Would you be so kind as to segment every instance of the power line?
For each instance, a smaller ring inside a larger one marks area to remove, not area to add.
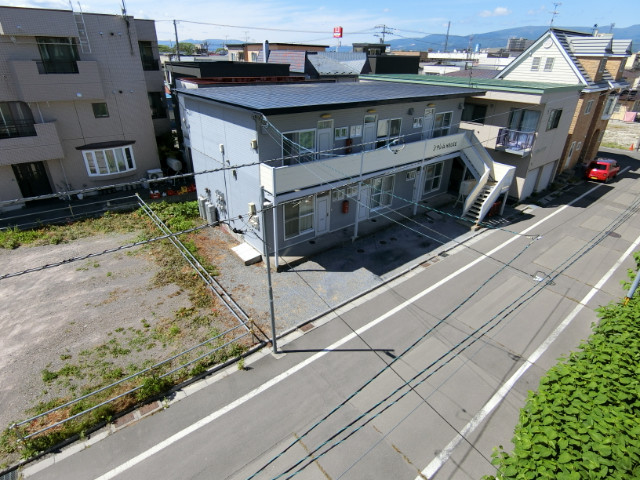
[[[413,390],[408,390],[397,399],[353,431],[346,437],[334,443],[328,450],[310,458],[310,455],[318,451],[343,432],[399,392],[411,382],[440,362],[457,348],[462,346],[461,350],[416,384],[414,388],[425,382],[430,377],[496,327],[506,318],[536,295],[562,273],[606,238],[611,231],[622,224],[640,209],[640,199],[638,199],[607,226],[606,230],[602,230],[593,237],[591,242],[585,245],[553,271],[557,273],[553,277],[549,273],[547,282],[539,282],[524,293],[460,342],[390,394],[358,417],[305,456],[298,462],[281,474],[272,478],[276,479],[280,478],[293,469],[306,461],[306,464],[285,478],[289,479],[296,475],[309,465],[343,442],[365,425],[395,404]],[[365,388],[361,387],[337,407],[315,424],[296,440],[249,478],[252,478],[278,458],[342,406]],[[450,317],[463,304],[460,304],[451,312],[440,321],[435,326]],[[400,356],[395,358],[390,365],[406,354],[406,349]],[[379,373],[366,382],[365,386],[379,375]],[[416,342],[418,342],[434,329],[431,329]],[[465,346],[465,342],[473,338],[472,342]],[[506,267],[502,267],[496,274],[500,272]],[[485,327],[489,327],[486,331],[482,331]],[[497,323],[490,324],[497,319]],[[531,246],[532,242],[524,248]],[[484,287],[486,281],[480,288]],[[467,297],[466,302],[471,298]],[[521,254],[524,250],[513,259]],[[477,290],[472,295],[476,294]]]
[[[207,223],[177,232],[169,233],[144,240],[127,244],[97,252],[90,253],[85,255],[73,257],[60,261],[31,268],[16,272],[0,275],[0,281],[10,278],[61,266],[88,259],[127,249],[149,244],[161,240],[175,238],[182,235],[202,230],[203,229],[214,226],[218,223],[225,223],[236,220],[242,220],[244,216],[240,215],[239,216],[219,221],[215,223]],[[267,207],[264,210],[268,210],[273,207]],[[258,213],[262,211],[258,209]]]

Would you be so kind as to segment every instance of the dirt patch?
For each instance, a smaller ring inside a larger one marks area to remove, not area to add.
[[[628,150],[633,146],[633,150],[637,150],[640,146],[640,123],[634,122],[626,122],[615,120],[610,120],[602,140],[603,146],[609,146],[612,148],[618,148]]]
[[[2,334],[0,355],[0,426],[26,418],[25,410],[41,402],[47,402],[55,398],[74,398],[90,385],[121,377],[165,358],[173,353],[204,339],[218,326],[227,324],[228,320],[224,315],[193,308],[187,292],[173,284],[158,286],[154,279],[160,269],[144,248],[137,247],[7,279],[0,281],[0,327]],[[14,250],[0,250],[0,274],[13,273],[133,242],[135,234],[111,234],[77,240],[69,244],[19,248]]]

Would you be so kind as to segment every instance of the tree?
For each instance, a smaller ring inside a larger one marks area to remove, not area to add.
[[[186,42],[180,42],[179,45],[179,49],[181,54],[189,55],[193,55],[195,53],[196,47],[194,44]]]
[[[166,45],[160,44],[158,46],[159,53],[174,53],[174,48]]]

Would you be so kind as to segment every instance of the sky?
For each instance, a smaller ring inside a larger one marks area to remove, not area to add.
[[[156,30],[159,41],[175,39],[173,21],[176,20],[179,40],[215,38],[233,40],[307,43],[334,46],[339,42],[333,38],[333,27],[342,26],[344,35],[340,43],[347,45],[356,42],[377,42],[384,25],[389,32],[385,36],[385,41],[401,38],[419,38],[429,34],[445,34],[450,21],[450,34],[464,36],[522,26],[549,26],[555,10],[554,26],[563,27],[590,27],[597,23],[605,32],[613,22],[618,29],[640,23],[640,17],[629,14],[637,11],[636,0],[619,0],[613,5],[599,0],[574,0],[559,2],[511,0],[507,1],[473,0],[430,1],[420,0],[350,2],[335,0],[324,0],[316,5],[298,0],[242,0],[238,1],[198,0],[181,1],[157,0],[125,0],[128,15],[139,18],[156,20]],[[94,13],[121,14],[122,0],[73,0],[73,10]],[[38,8],[71,9],[69,0],[10,0],[4,5]]]

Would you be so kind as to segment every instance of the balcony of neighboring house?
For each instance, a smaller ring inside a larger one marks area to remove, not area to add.
[[[14,164],[26,163],[59,159],[63,157],[63,150],[55,122],[39,123],[25,122],[0,122],[0,165],[4,166]]]
[[[517,155],[524,156],[531,152],[535,138],[535,132],[530,132],[515,130],[503,127],[498,130],[495,146],[495,149],[503,151]]]
[[[97,61],[71,61],[15,60],[10,63],[17,86],[19,99],[25,102],[70,101],[81,99],[90,100],[104,99],[105,97]]]
[[[494,125],[487,125],[469,122],[461,122],[459,129],[473,131],[479,142],[486,148],[497,150],[520,156],[525,156],[531,152],[535,141],[536,136],[535,132],[527,132]]]
[[[266,162],[260,165],[260,177],[262,186],[268,191],[276,195],[319,185],[332,183],[398,167],[431,158],[449,154],[469,147],[466,132],[423,139],[421,134],[390,138],[385,140],[377,139],[371,142],[348,143],[343,147],[320,151],[304,148],[304,138],[298,138],[294,140],[296,148],[284,148],[283,158]]]

